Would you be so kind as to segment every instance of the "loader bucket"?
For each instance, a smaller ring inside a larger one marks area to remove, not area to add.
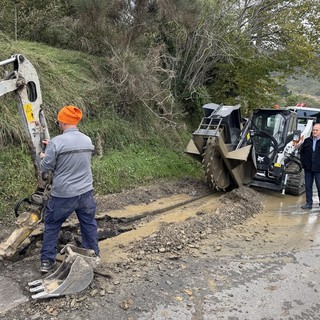
[[[61,251],[61,253],[66,253],[66,256],[59,268],[53,273],[44,279],[36,280],[28,283],[31,292],[36,294],[31,295],[33,299],[42,299],[63,296],[65,295],[78,293],[88,287],[93,278],[94,272],[94,268],[99,264],[100,258],[96,256],[93,250],[79,248],[68,244]]]

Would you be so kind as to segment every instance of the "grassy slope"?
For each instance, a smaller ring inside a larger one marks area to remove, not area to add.
[[[38,72],[41,84],[45,113],[49,121],[51,136],[57,134],[53,126],[56,112],[62,106],[66,104],[74,104],[86,111],[89,115],[82,123],[81,130],[92,136],[94,142],[97,143],[97,136],[102,137],[103,155],[93,157],[93,170],[96,193],[101,194],[116,192],[139,185],[153,182],[158,179],[175,179],[185,177],[201,178],[202,174],[201,166],[182,152],[188,140],[188,134],[185,130],[165,130],[161,129],[145,133],[145,128],[140,128],[134,123],[126,122],[107,110],[103,115],[99,114],[90,118],[90,113],[95,104],[103,104],[108,110],[108,101],[103,101],[98,89],[101,88],[98,59],[78,52],[57,49],[35,43],[24,42],[0,43],[0,60],[8,59],[13,53],[20,53],[26,56],[34,65]],[[26,148],[15,139],[0,148],[0,202],[0,216],[11,214],[14,203],[33,192],[36,184],[32,162]],[[20,126],[19,119],[15,122],[10,122],[15,112],[16,105],[12,98],[0,97],[5,102],[0,104],[0,110],[7,120],[2,126],[11,126],[10,130],[18,130]]]

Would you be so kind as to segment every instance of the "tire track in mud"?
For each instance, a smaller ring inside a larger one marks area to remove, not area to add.
[[[106,263],[116,263],[122,261],[127,258],[130,253],[126,249],[133,243],[158,232],[163,224],[175,224],[181,223],[186,220],[201,214],[210,213],[220,206],[219,199],[220,194],[213,194],[197,197],[196,198],[186,194],[181,194],[166,198],[163,198],[152,203],[125,207],[124,210],[117,210],[110,212],[103,213],[98,216],[98,221],[107,216],[107,220],[111,219],[122,225],[127,225],[129,231],[121,233],[116,236],[99,242],[101,253],[101,264]]]
[[[216,193],[192,199],[191,195],[182,194],[160,199],[151,205],[128,206],[124,210],[107,213],[108,218],[117,219],[123,223],[126,219],[130,221],[131,227],[127,225],[128,231],[102,241],[99,244],[101,251],[101,268],[103,268],[108,264],[114,264],[129,260],[144,260],[146,256],[154,254],[171,255],[173,256],[178,255],[186,248],[188,249],[197,248],[199,241],[206,238],[210,238],[220,230],[242,223],[247,219],[253,216],[262,209],[262,201],[259,195],[251,189],[243,187],[224,194]],[[140,219],[134,220],[135,216]]]

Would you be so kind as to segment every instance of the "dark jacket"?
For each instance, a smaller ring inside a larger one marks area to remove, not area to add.
[[[313,151],[313,139],[314,138],[310,137],[306,139],[305,140],[301,147],[300,152],[301,162],[304,169],[307,170],[316,172],[320,172],[320,139],[317,141],[315,151]]]

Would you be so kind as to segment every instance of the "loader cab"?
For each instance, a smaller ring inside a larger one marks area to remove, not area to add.
[[[258,171],[267,172],[277,156],[277,154],[283,150],[288,141],[288,138],[292,137],[293,133],[296,129],[297,123],[297,115],[289,110],[279,109],[256,109],[252,118],[251,135],[251,139],[255,149]]]
[[[255,109],[252,119],[251,134],[251,140],[255,149],[257,169],[257,173],[252,182],[251,185],[276,190],[281,190],[283,183],[283,175],[281,171],[274,168],[274,163],[275,163],[279,153],[283,151],[289,140],[292,140],[293,136],[296,131],[298,117],[296,113],[285,109]]]
[[[288,110],[270,109],[257,109],[254,113],[252,119],[253,125],[252,129],[257,133],[261,132],[265,133],[265,137],[269,136],[273,138],[277,144],[277,149],[281,151],[284,147],[286,145],[288,136],[293,133],[294,129],[296,131],[298,118],[296,114]],[[259,144],[257,147],[259,148]]]

